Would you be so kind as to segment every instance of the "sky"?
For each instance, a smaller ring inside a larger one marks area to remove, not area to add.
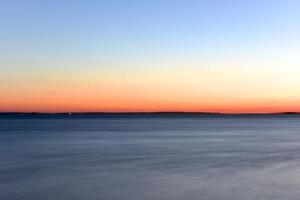
[[[134,0],[0,0],[0,112],[126,112],[171,111],[245,113],[283,112],[290,111],[300,112],[300,1],[292,0]]]

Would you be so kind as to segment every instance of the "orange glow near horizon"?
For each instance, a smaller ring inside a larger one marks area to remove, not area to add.
[[[154,102],[124,101],[123,103],[117,102],[108,102],[95,101],[95,102],[87,100],[82,102],[72,101],[72,104],[68,101],[61,101],[58,103],[54,101],[47,101],[42,103],[31,101],[32,102],[15,103],[14,102],[12,106],[8,104],[1,107],[1,112],[48,112],[52,113],[59,112],[158,112],[162,111],[179,112],[183,111],[186,112],[211,112],[234,113],[265,113],[288,112],[300,112],[300,109],[294,109],[300,107],[300,103],[292,103],[288,104],[284,103],[273,103],[275,104],[267,103],[264,105],[252,103],[228,104],[226,105],[210,104],[175,103],[160,103]]]
[[[42,80],[43,76],[35,80],[23,80],[19,78],[14,84],[2,85],[0,104],[0,111],[3,112],[145,112],[168,111],[203,112],[248,113],[298,112],[300,111],[300,94],[295,93],[296,90],[300,91],[300,86],[295,84],[299,79],[298,75],[292,73],[287,81],[281,77],[283,72],[273,71],[268,68],[255,68],[255,69],[232,67],[225,68],[194,69],[191,71],[180,71],[180,69],[166,70],[139,71],[134,73],[130,72],[123,72],[121,73],[111,72],[101,77],[97,71],[84,73],[80,75],[76,74],[71,75],[66,79],[57,79],[46,77]]]

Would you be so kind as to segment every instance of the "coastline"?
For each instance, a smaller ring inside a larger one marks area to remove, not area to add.
[[[0,112],[0,119],[11,118],[15,119],[20,118],[213,118],[243,118],[256,117],[254,118],[261,117],[263,118],[268,117],[300,117],[300,113],[296,112],[267,113],[231,113],[197,112],[77,112],[69,113],[65,112],[57,113],[28,112]]]

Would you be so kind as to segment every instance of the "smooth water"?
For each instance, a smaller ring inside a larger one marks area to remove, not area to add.
[[[299,200],[300,193],[300,118],[280,118],[155,118],[81,119],[0,119],[0,200],[184,200]]]

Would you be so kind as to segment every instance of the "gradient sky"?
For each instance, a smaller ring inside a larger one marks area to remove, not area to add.
[[[79,111],[214,111],[221,112],[267,112],[300,111],[300,1],[277,0],[169,0],[44,0],[1,0],[0,8],[0,111],[72,112]]]

